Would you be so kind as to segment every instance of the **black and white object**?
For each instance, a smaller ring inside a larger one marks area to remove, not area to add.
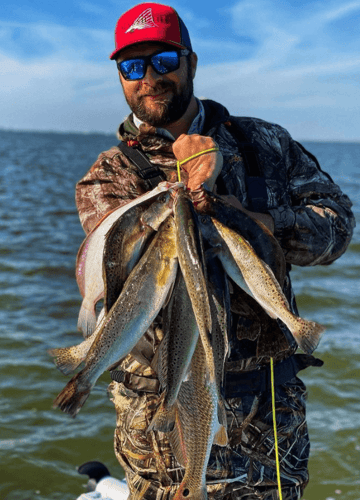
[[[109,471],[105,465],[100,462],[94,461],[83,463],[78,469],[79,474],[84,474],[89,476],[89,480],[87,484],[87,492],[79,496],[76,500],[127,500],[129,496],[129,490],[125,480],[120,480],[111,476]]]

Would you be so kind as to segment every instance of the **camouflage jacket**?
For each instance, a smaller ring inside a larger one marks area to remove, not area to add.
[[[233,194],[248,210],[270,213],[274,219],[275,235],[283,249],[288,267],[284,290],[292,309],[297,312],[289,275],[291,265],[330,264],[346,250],[351,238],[354,220],[349,199],[319,166],[316,160],[281,127],[258,119],[233,117],[219,104],[204,99],[205,119],[203,134],[213,137],[222,152],[224,163],[216,185],[218,195]],[[213,445],[206,475],[209,500],[239,500],[246,499],[271,500],[278,498],[276,475],[270,392],[245,393],[238,397],[226,394],[227,408],[228,447]],[[133,500],[171,500],[185,472],[172,453],[166,434],[147,430],[159,403],[159,394],[113,381],[110,386],[117,417],[114,448],[117,458],[124,469]],[[90,170],[76,186],[76,200],[82,225],[87,234],[107,212],[132,200],[147,190],[131,164],[116,146],[101,154]],[[295,377],[276,388],[277,419],[283,500],[299,499],[309,479],[307,467],[310,446],[305,417],[306,388],[299,378]],[[263,312],[256,311],[233,291],[231,303],[233,318],[230,335],[231,355],[225,370],[232,381],[238,377],[231,372],[251,371],[268,362],[272,345],[261,346],[260,339],[285,335],[288,340],[287,349],[280,354],[272,353],[277,361],[297,350],[289,332]],[[172,150],[172,141],[156,134],[156,130],[143,124],[138,131],[130,117],[119,127],[119,138],[142,149],[153,163],[158,165],[169,181],[177,181],[176,163]],[[142,338],[142,354],[150,361],[162,337],[162,323],[160,314]],[[139,362],[130,353],[120,367],[140,380],[157,378],[152,368]],[[257,160],[250,160],[255,151]]]
[[[345,251],[350,241],[355,223],[350,200],[320,167],[315,157],[301,145],[293,140],[285,129],[277,125],[253,118],[232,117],[222,105],[209,100],[203,100],[205,115],[203,134],[213,137],[217,143],[223,156],[223,167],[216,184],[217,193],[221,195],[235,195],[244,207],[255,212],[270,213],[274,221],[274,233],[284,252],[287,264],[287,275],[284,286],[284,291],[294,312],[297,312],[289,274],[292,264],[303,266],[330,264]],[[76,185],[76,200],[81,222],[86,233],[90,232],[99,220],[112,209],[127,203],[147,190],[143,180],[139,177],[130,162],[116,146],[102,153],[89,171]],[[275,324],[260,320],[247,305],[233,308],[236,326],[231,339],[231,355],[226,368],[231,371],[250,370],[269,360],[268,356],[262,356],[256,341],[263,331]],[[146,153],[150,161],[159,166],[169,181],[176,181],[176,161],[172,152],[172,141],[156,134],[156,129],[143,124],[137,130],[130,116],[119,128],[119,138],[139,148]],[[283,325],[279,324],[289,343],[289,350],[278,359],[295,351],[296,347],[292,337]],[[250,161],[254,151],[257,157],[256,161]],[[250,145],[250,154],[245,154]],[[244,147],[244,135],[247,143]]]

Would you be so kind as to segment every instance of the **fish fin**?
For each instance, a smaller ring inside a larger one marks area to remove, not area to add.
[[[218,420],[219,424],[227,428],[227,420],[225,406],[223,402],[224,401],[218,401],[218,410],[217,408]]]
[[[85,299],[84,299],[81,306],[79,314],[77,327],[79,331],[82,331],[85,338],[89,337],[94,331],[96,327],[96,321],[97,323],[95,309],[94,307],[90,310],[84,305]]]
[[[321,337],[325,330],[324,326],[312,321],[305,320],[299,317],[297,323],[301,325],[298,330],[292,332],[293,335],[300,348],[307,354],[311,354],[315,350],[318,345],[320,341]]]
[[[206,487],[203,487],[197,494],[197,495],[193,497],[200,500],[208,500],[207,490]]]
[[[150,366],[155,373],[158,373],[159,371],[159,365],[160,351],[159,346],[157,350],[156,350],[152,360],[150,364]]]
[[[175,280],[174,280],[169,289],[168,294],[162,307],[164,308],[167,307],[173,294],[173,292],[175,284]]]
[[[166,408],[163,401],[162,402],[151,422],[146,432],[153,431],[158,431],[166,433],[170,432],[174,429],[176,416],[175,415],[175,405],[169,408]]]
[[[146,366],[150,366],[149,360],[144,356],[140,349],[136,346],[131,350],[131,354],[134,358],[137,361],[141,364],[145,365]]]
[[[86,384],[82,381],[82,372],[79,372],[70,380],[64,388],[55,399],[53,403],[53,408],[59,407],[62,411],[69,414],[74,418],[88,398],[92,387],[90,383]]]
[[[219,429],[215,434],[213,444],[215,444],[219,446],[226,446],[228,443],[228,437],[226,428],[222,425],[221,425]]]
[[[82,359],[75,350],[76,346],[72,347],[66,348],[61,348],[51,349],[47,351],[49,355],[55,358],[54,362],[58,370],[65,375],[67,375],[74,371],[81,363],[85,358],[86,354]]]
[[[169,435],[169,440],[172,451],[176,459],[181,466],[186,467],[188,460],[186,454],[185,441],[183,427],[180,420],[179,410],[176,405],[175,412],[175,423],[174,428]]]

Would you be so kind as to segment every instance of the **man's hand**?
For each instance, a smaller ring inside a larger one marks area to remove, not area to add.
[[[222,198],[228,203],[241,210],[248,215],[253,218],[265,225],[273,234],[274,232],[274,222],[272,216],[269,214],[252,212],[245,209],[239,201],[234,195],[224,195],[220,197]]]
[[[187,184],[187,188],[191,190],[198,190],[204,182],[206,186],[209,190],[213,190],[216,179],[220,172],[223,164],[222,154],[218,151],[214,151],[199,156],[184,163],[181,168],[186,171],[188,175]],[[173,145],[173,151],[175,156],[178,161],[182,161],[190,157],[195,154],[205,150],[217,147],[216,143],[212,138],[203,136],[196,134],[191,135],[181,134]]]

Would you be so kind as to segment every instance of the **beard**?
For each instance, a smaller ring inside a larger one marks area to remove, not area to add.
[[[139,94],[140,84],[138,89],[129,96],[124,96],[131,110],[136,116],[140,120],[154,127],[163,127],[180,119],[186,111],[193,95],[193,81],[190,64],[188,64],[187,77],[186,82],[178,87],[174,82],[167,82],[159,81],[156,86],[151,89],[151,94],[156,95],[167,90],[172,91],[171,97],[163,101],[159,101],[151,108],[146,107],[144,96]]]

